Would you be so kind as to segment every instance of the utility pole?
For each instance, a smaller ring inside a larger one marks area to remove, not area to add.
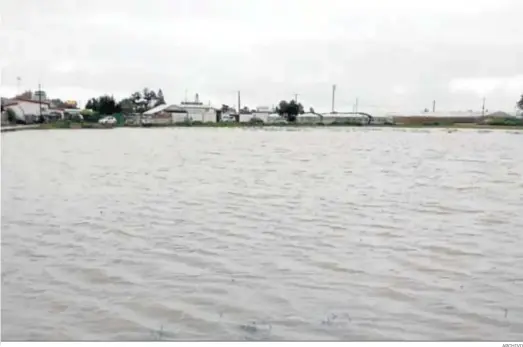
[[[432,112],[435,113],[436,107],[436,102],[434,99],[433,102]]]
[[[335,111],[335,99],[336,85],[333,85],[332,88],[332,108],[331,112],[334,113]]]
[[[238,114],[240,114],[241,106],[241,98],[240,91],[238,91]]]
[[[21,91],[20,92],[21,84],[21,78],[19,75],[17,78],[17,95],[20,95]]]
[[[294,95],[294,99],[297,104],[298,101],[298,95],[300,94],[295,93]]]
[[[356,114],[358,111],[358,102],[359,102],[358,98],[356,98],[355,106],[355,110]]]
[[[42,98],[41,85],[40,82],[38,86],[39,100],[39,121],[41,121],[43,116],[42,115]]]
[[[482,117],[486,116],[485,115],[485,97],[483,97],[482,108]]]

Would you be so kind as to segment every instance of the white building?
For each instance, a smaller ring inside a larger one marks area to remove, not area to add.
[[[303,124],[315,124],[319,123],[323,120],[322,119],[321,115],[313,113],[306,113],[302,114],[299,114],[296,118],[296,123]]]
[[[344,124],[352,124],[359,125],[359,124],[363,125],[368,124],[369,117],[361,114],[355,113],[343,113],[326,113],[322,114],[322,122],[325,124],[335,124],[339,123]]]
[[[40,115],[47,116],[49,113],[50,103],[46,102],[41,102],[33,100],[21,99],[12,99],[4,106],[8,109],[12,110],[16,116],[18,120],[28,123],[32,123],[37,121]]]
[[[287,123],[287,120],[283,117],[281,116],[277,113],[272,113],[268,115],[267,119],[267,123],[272,124],[278,124]]]
[[[376,116],[372,116],[372,120],[371,118],[370,123],[372,125],[389,125],[394,124],[394,120],[393,117],[380,116],[374,117]]]
[[[147,111],[142,114],[142,119],[144,124],[155,125],[161,125],[184,122],[188,120],[188,112],[184,109],[176,105],[172,105],[164,104],[155,107]]]
[[[217,109],[209,105],[205,105],[199,101],[199,95],[196,93],[194,101],[184,101],[178,106],[187,112],[187,116],[189,120],[207,123],[208,122],[217,122]]]
[[[253,118],[254,117],[261,120],[265,123],[267,123],[269,120],[269,116],[273,113],[273,109],[271,107],[265,106],[258,106],[253,114]]]
[[[254,113],[240,113],[239,116],[239,122],[240,122],[244,123],[249,122],[255,118],[255,117]]]

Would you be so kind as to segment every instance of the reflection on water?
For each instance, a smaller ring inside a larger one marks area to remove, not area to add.
[[[519,339],[523,339],[523,267],[517,265],[523,261],[523,136],[501,130],[484,133],[473,131],[370,129],[135,129],[22,132],[2,134],[2,335],[5,340],[182,339],[314,340],[343,339]]]

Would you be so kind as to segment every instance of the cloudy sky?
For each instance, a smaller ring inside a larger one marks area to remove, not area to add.
[[[144,87],[163,90],[168,103],[176,103],[198,92],[203,100],[217,105],[226,104],[236,105],[236,91],[241,89],[242,103],[251,107],[276,104],[280,100],[293,98],[295,92],[306,107],[312,106],[319,111],[330,111],[332,83],[337,85],[336,109],[350,111],[357,97],[360,110],[417,111],[430,106],[435,98],[439,110],[481,109],[482,97],[486,97],[488,109],[514,110],[515,102],[523,92],[523,1],[519,0],[393,0],[88,0],[1,0],[0,5],[0,30],[1,96],[10,96],[18,90],[17,77],[21,78],[20,89],[35,89],[40,81],[50,97],[79,100],[82,104],[89,97],[107,93],[122,97]]]

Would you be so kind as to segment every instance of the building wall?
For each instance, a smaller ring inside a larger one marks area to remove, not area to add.
[[[172,121],[174,123],[182,123],[186,121],[188,116],[188,114],[186,113],[171,113]]]
[[[1,115],[1,124],[4,125],[9,124],[8,117],[8,116],[7,112],[2,112]]]
[[[392,118],[388,117],[373,117],[372,121],[371,119],[371,124],[376,125],[394,124],[394,120]]]
[[[267,107],[267,112],[263,111],[258,111],[253,114],[253,116],[257,118],[257,119],[261,119],[264,123],[267,123],[269,119],[269,116],[271,113]]]
[[[323,118],[323,123],[326,124],[343,123],[362,124],[367,124],[368,120],[367,117],[353,116],[342,116],[328,115],[324,115]]]
[[[14,113],[17,120],[20,121],[26,122],[27,121],[23,109],[17,105],[12,105],[7,107],[6,106],[6,110],[10,110]]]
[[[240,114],[239,117],[239,122],[244,122],[242,123],[248,122],[252,120],[254,116],[254,114]]]
[[[270,114],[268,118],[267,123],[273,124],[282,123],[286,123],[287,121],[286,119],[282,117],[277,114]]]
[[[40,113],[40,104],[35,102],[19,101],[18,102],[18,106],[22,109],[26,116],[27,115],[39,115]],[[46,113],[50,110],[48,104],[46,104],[42,103],[42,113]]]
[[[207,122],[216,122],[216,116],[217,114],[215,109],[208,107],[196,107],[186,106],[182,105],[182,109],[183,107],[187,112],[189,120],[190,118],[192,121]]]
[[[398,116],[394,118],[394,122],[398,124],[405,124],[405,125],[409,124],[413,125],[420,124],[451,124],[460,123],[464,124],[469,123],[474,123],[480,118],[472,117],[437,117],[425,116],[427,117],[419,116]]]
[[[312,114],[308,113],[310,114],[305,114],[299,115],[296,117],[296,121],[297,123],[306,124],[313,124],[321,122],[321,117],[318,115]]]
[[[172,114],[165,112],[161,112],[157,114],[156,114],[151,117],[152,124],[172,124],[173,122]]]

